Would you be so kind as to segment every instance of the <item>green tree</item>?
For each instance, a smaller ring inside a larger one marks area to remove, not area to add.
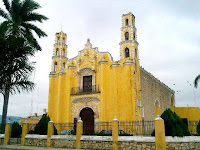
[[[47,135],[48,124],[50,120],[50,117],[45,114],[43,114],[43,115],[39,122],[37,123],[39,124],[36,124],[34,131],[35,132],[31,131],[31,132],[35,134],[46,135]],[[57,132],[57,131],[55,127],[54,128],[54,133],[56,136]]]
[[[2,118],[3,131],[6,120],[8,105],[9,95],[18,92],[26,91],[30,91],[34,88],[34,83],[29,80],[29,77],[34,69],[33,63],[29,62],[29,57],[34,55],[35,51],[42,49],[33,35],[34,31],[38,37],[43,37],[47,34],[32,23],[35,22],[43,22],[43,20],[47,20],[48,18],[34,11],[41,7],[39,4],[32,0],[12,0],[11,3],[7,0],[3,0],[6,12],[0,7],[0,17],[3,17],[4,19],[0,26],[0,46],[1,51],[0,62],[0,91],[4,98]]]
[[[10,36],[6,29],[5,31],[4,28],[4,24],[0,24],[0,47],[1,51],[0,58],[0,93],[3,94],[4,100],[3,108],[2,121],[2,132],[4,131],[4,127],[6,122],[7,110],[8,106],[8,102],[10,94],[19,93],[25,91],[31,91],[34,86],[34,82],[30,81],[29,77],[34,69],[34,63],[28,61],[30,56],[34,55],[34,52],[32,48],[24,39],[25,38]]]
[[[170,109],[166,109],[162,114],[161,117],[164,121],[165,127],[165,135],[168,136],[181,136],[179,137],[185,136],[189,136],[190,134],[190,133],[187,126],[182,120],[176,113],[171,111]],[[155,131],[154,132],[153,130],[152,135],[155,135]]]
[[[195,78],[194,83],[195,88],[199,87],[198,86],[198,82],[200,81],[200,75],[199,75]]]
[[[197,135],[200,135],[200,119],[199,121],[196,128],[197,132]]]
[[[11,137],[16,138],[20,137],[20,136],[22,133],[22,128],[19,124],[18,122],[14,122],[13,121],[12,126],[11,130],[12,128],[11,133]]]

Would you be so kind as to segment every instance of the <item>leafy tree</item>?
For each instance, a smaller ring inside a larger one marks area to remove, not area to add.
[[[200,135],[200,119],[196,128],[198,136],[199,135]]]
[[[2,132],[4,131],[4,127],[6,122],[7,111],[8,105],[9,95],[18,92],[26,91],[30,91],[34,88],[34,83],[29,80],[29,77],[34,69],[34,63],[30,62],[28,62],[29,58],[29,57],[34,55],[34,52],[31,46],[27,44],[23,37],[17,37],[11,36],[9,32],[5,29],[5,24],[1,23],[3,24],[0,24],[0,47],[1,51],[0,58],[0,93],[3,94],[4,100],[3,108],[2,121]]]
[[[37,123],[39,124],[36,124],[34,131],[29,132],[32,134],[34,134],[47,135],[48,124],[50,120],[50,117],[45,114],[43,114],[43,115],[39,122]],[[54,128],[54,133],[56,136],[57,132],[57,131],[55,127]]]
[[[18,122],[13,122],[12,124],[11,137],[16,138],[20,137],[20,136],[22,133],[22,128],[19,124]]]
[[[0,25],[0,47],[1,51],[0,60],[0,92],[4,97],[4,101],[2,117],[2,128],[4,132],[4,126],[6,122],[7,111],[8,105],[9,95],[18,92],[26,91],[30,91],[34,88],[34,83],[29,80],[29,77],[34,69],[33,64],[29,62],[29,57],[34,55],[35,51],[42,50],[38,43],[33,34],[35,32],[38,37],[43,37],[47,34],[32,23],[34,22],[38,22],[42,23],[43,21],[49,19],[41,14],[34,12],[41,6],[33,0],[12,0],[10,3],[9,0],[3,0],[5,8],[5,12],[1,7],[0,10],[0,17],[4,18],[4,21]]]
[[[198,82],[200,81],[200,75],[199,75],[195,78],[194,83],[195,88],[199,87],[198,86]]]
[[[176,113],[171,111],[170,109],[166,109],[162,114],[161,117],[164,121],[165,127],[165,135],[168,136],[178,136],[182,137],[185,136],[189,136],[190,134],[190,133],[187,126],[182,120]],[[151,135],[153,136],[155,135],[155,131],[153,131]]]

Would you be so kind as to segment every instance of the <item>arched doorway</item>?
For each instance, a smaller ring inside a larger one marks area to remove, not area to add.
[[[83,108],[80,113],[81,120],[83,121],[83,133],[87,133],[89,134],[94,133],[94,113],[92,109],[88,107],[84,108]]]

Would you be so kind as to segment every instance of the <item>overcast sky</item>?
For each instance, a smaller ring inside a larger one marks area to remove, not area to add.
[[[195,78],[200,72],[200,28],[200,8],[200,1],[196,0],[169,0],[165,1],[159,0],[95,0],[75,0],[71,1],[61,0],[37,0],[42,7],[38,11],[50,19],[42,24],[36,24],[48,34],[49,36],[38,40],[42,48],[42,52],[38,52],[33,60],[37,62],[36,66],[36,70],[32,78],[37,85],[33,93],[12,95],[10,98],[8,110],[8,115],[17,116],[27,116],[35,112],[42,113],[43,108],[47,108],[48,103],[49,74],[51,67],[51,59],[53,51],[53,47],[55,38],[55,33],[61,31],[61,23],[63,32],[67,33],[68,58],[75,57],[79,51],[83,49],[88,37],[94,47],[98,47],[101,52],[109,51],[115,60],[119,60],[120,56],[120,49],[119,45],[121,38],[122,14],[132,12],[136,18],[137,38],[139,43],[140,65],[157,78],[163,82],[176,92],[175,98],[176,102],[176,106],[200,106],[200,83],[198,89],[194,89],[193,82]],[[3,98],[0,96],[0,112],[2,112]],[[0,7],[3,7],[2,1]]]

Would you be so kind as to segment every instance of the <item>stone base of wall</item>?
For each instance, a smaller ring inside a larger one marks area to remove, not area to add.
[[[141,142],[143,143],[139,142],[118,142],[118,149],[121,150],[134,150],[132,149],[139,150],[154,150],[155,148],[155,143],[149,143]]]
[[[53,135],[51,138],[51,143],[52,147],[59,148],[71,148],[75,149],[76,147],[76,136],[70,135]]]
[[[153,137],[149,137],[129,136],[119,136],[118,141],[118,149],[121,150],[130,150],[134,149],[143,150],[155,150],[155,138]],[[167,146],[167,150],[200,150],[200,137],[198,136],[189,136],[187,137],[166,137]],[[81,139],[81,148],[84,149],[102,149],[107,150],[112,149],[112,136],[82,136]],[[52,147],[63,148],[70,148],[75,149],[76,145],[76,136],[64,135],[53,135],[51,139],[51,140]],[[27,134],[26,139],[25,145],[28,146],[39,146],[46,147],[47,137],[46,135],[33,135]]]
[[[110,141],[81,141],[81,148],[84,149],[97,150],[95,149],[104,150],[111,150],[112,148],[112,142]]]
[[[21,138],[10,138],[10,145],[17,144],[21,144]]]
[[[4,134],[0,134],[0,145],[3,145],[4,141]]]
[[[27,136],[26,134],[25,141],[25,146],[34,146],[43,147],[47,147],[47,135],[42,135],[28,134]]]
[[[200,148],[200,143],[190,142],[191,143],[187,143],[183,142],[185,143],[167,143],[167,149],[170,150],[199,150]]]

